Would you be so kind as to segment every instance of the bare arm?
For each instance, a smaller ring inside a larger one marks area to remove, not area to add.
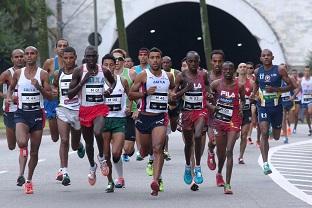
[[[10,78],[11,80],[10,72],[8,70],[4,71],[2,74],[1,72],[0,79],[0,85],[1,85],[6,82],[10,83],[11,82]],[[4,87],[2,93],[0,90],[0,98],[5,98],[6,96],[6,92],[5,94]]]
[[[143,72],[138,75],[137,75],[133,84],[130,89],[129,94],[129,99],[132,100],[136,100],[144,97],[146,92],[139,92],[139,89],[142,83],[144,83],[146,78],[146,72]]]
[[[242,114],[244,105],[245,105],[245,87],[244,85],[240,85],[239,83],[239,90],[240,100],[240,104],[239,109],[241,114]]]
[[[18,70],[14,72],[11,82],[9,86],[8,92],[7,93],[7,97],[6,95],[8,102],[12,101],[12,96],[14,92],[16,86],[21,72],[21,69],[18,69]]]
[[[58,96],[59,80],[59,70],[58,70],[54,72],[54,76],[52,88],[52,96],[55,98],[59,97]]]
[[[51,92],[51,87],[49,83],[49,73],[45,71],[41,71],[40,75],[42,86],[36,85],[35,86],[41,93],[42,94],[44,98],[46,98],[50,100],[53,99]]]
[[[84,83],[83,79],[81,82],[81,78],[82,74],[81,71],[81,67],[78,67],[74,69],[71,82],[70,82],[68,94],[68,98],[71,99],[76,96],[81,89],[83,85],[84,85],[87,80],[87,77]],[[88,71],[84,78],[84,80],[86,76],[89,77],[90,75],[90,74]]]
[[[112,92],[116,85],[116,80],[115,80],[113,75],[110,70],[104,67],[102,67],[103,72],[104,76],[106,79],[110,84],[110,86],[107,91],[110,93],[108,94],[112,93]]]
[[[283,80],[284,80],[287,85],[287,86],[283,87],[279,87],[275,90],[278,92],[288,92],[295,89],[294,84],[293,86],[293,82],[288,75],[287,71],[286,70],[285,66],[279,66],[279,74],[281,75],[282,79]]]

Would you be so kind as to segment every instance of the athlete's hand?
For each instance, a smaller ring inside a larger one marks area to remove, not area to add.
[[[186,84],[185,89],[184,87],[185,91],[186,92],[192,90],[194,87],[194,83],[190,81],[189,80]]]
[[[132,117],[135,121],[138,117],[139,112],[137,111],[135,112],[133,112]]]
[[[214,95],[212,93],[206,92],[206,98],[210,101],[214,99]]]
[[[278,91],[277,88],[270,86],[266,85],[268,86],[265,86],[265,91],[269,93],[276,92]]]
[[[153,86],[151,87],[148,89],[147,89],[146,93],[148,94],[146,95],[151,95],[155,93],[157,88],[157,86]]]
[[[85,75],[83,79],[80,81],[80,85],[84,85],[87,81],[91,75],[91,73],[89,70]]]
[[[169,92],[169,97],[171,101],[176,101],[177,99],[177,94],[173,92]]]
[[[12,97],[11,96],[7,96],[5,99],[5,105],[10,105],[13,101]]]
[[[38,90],[39,90],[41,86],[39,84],[38,80],[34,78],[32,79],[31,80],[31,84]]]
[[[126,116],[129,116],[131,113],[131,109],[128,107],[126,107],[125,112]]]
[[[255,94],[252,92],[251,93],[249,97],[250,100],[255,100],[256,98]]]
[[[14,96],[14,94],[12,98],[14,104],[17,104],[18,102],[18,96]]]

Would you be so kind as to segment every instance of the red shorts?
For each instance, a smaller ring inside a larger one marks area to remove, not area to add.
[[[233,120],[229,123],[220,121],[216,119],[215,118],[214,124],[214,128],[216,131],[214,132],[216,136],[216,132],[220,132],[218,131],[224,132],[228,132],[232,131],[239,132],[241,127],[242,121],[241,119]]]
[[[207,122],[208,116],[208,111],[207,109],[203,109],[201,110],[183,111],[182,112],[181,125],[183,130],[193,130],[194,128],[194,124],[201,118],[203,118],[206,126]]]
[[[83,126],[87,127],[91,127],[93,126],[93,122],[95,118],[101,116],[105,117],[108,115],[109,111],[109,109],[107,105],[103,104],[98,104],[100,105],[90,106],[80,106],[79,113],[80,124]]]

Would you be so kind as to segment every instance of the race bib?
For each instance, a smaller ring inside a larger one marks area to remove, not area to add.
[[[102,102],[104,101],[103,96],[103,85],[86,85],[86,102]]]
[[[110,95],[109,97],[105,97],[105,101],[104,101],[107,106],[109,107],[110,111],[120,111],[121,109],[121,107],[122,95],[120,94],[116,95]]]
[[[248,97],[245,97],[245,104],[243,108],[243,110],[249,110],[250,108],[250,101]]]
[[[184,109],[188,110],[192,110],[201,109],[203,108],[203,99],[202,92],[186,92],[183,99],[184,101]]]
[[[233,115],[233,106],[226,105],[218,103],[217,105],[218,109],[218,110],[215,114],[215,118],[222,121],[226,122],[230,122]]]
[[[304,103],[312,101],[312,94],[303,94],[303,102],[306,102]]]
[[[35,92],[33,93],[21,93],[22,109],[27,111],[40,110],[40,94],[39,92]]]
[[[150,109],[157,110],[165,110],[167,109],[168,101],[168,93],[155,93],[152,95],[150,95]]]

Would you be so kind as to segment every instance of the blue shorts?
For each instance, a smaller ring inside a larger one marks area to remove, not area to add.
[[[292,101],[288,101],[286,102],[282,102],[283,109],[287,110],[285,111],[290,111],[293,107],[294,106],[294,102]]]
[[[166,113],[162,113],[154,115],[144,115],[140,113],[139,114],[138,118],[136,122],[136,127],[141,134],[151,134],[153,129],[159,126],[167,126],[168,124],[168,116]]]
[[[48,119],[52,119],[56,118],[56,107],[57,107],[59,102],[58,99],[53,99],[55,100],[44,100],[44,107],[46,115],[47,120]]]
[[[16,124],[19,123],[23,123],[29,127],[29,133],[39,130],[43,130],[43,129],[45,125],[45,115],[43,111],[44,110],[28,111],[24,111],[20,109],[18,109],[14,114],[14,120]]]
[[[3,117],[4,123],[7,128],[15,129],[15,128],[16,124],[15,126],[14,116],[14,112],[3,112]]]
[[[282,125],[283,111],[283,106],[281,105],[277,105],[279,106],[265,107],[257,106],[258,108],[258,119],[259,123],[264,121],[269,122],[274,129],[281,129]]]

